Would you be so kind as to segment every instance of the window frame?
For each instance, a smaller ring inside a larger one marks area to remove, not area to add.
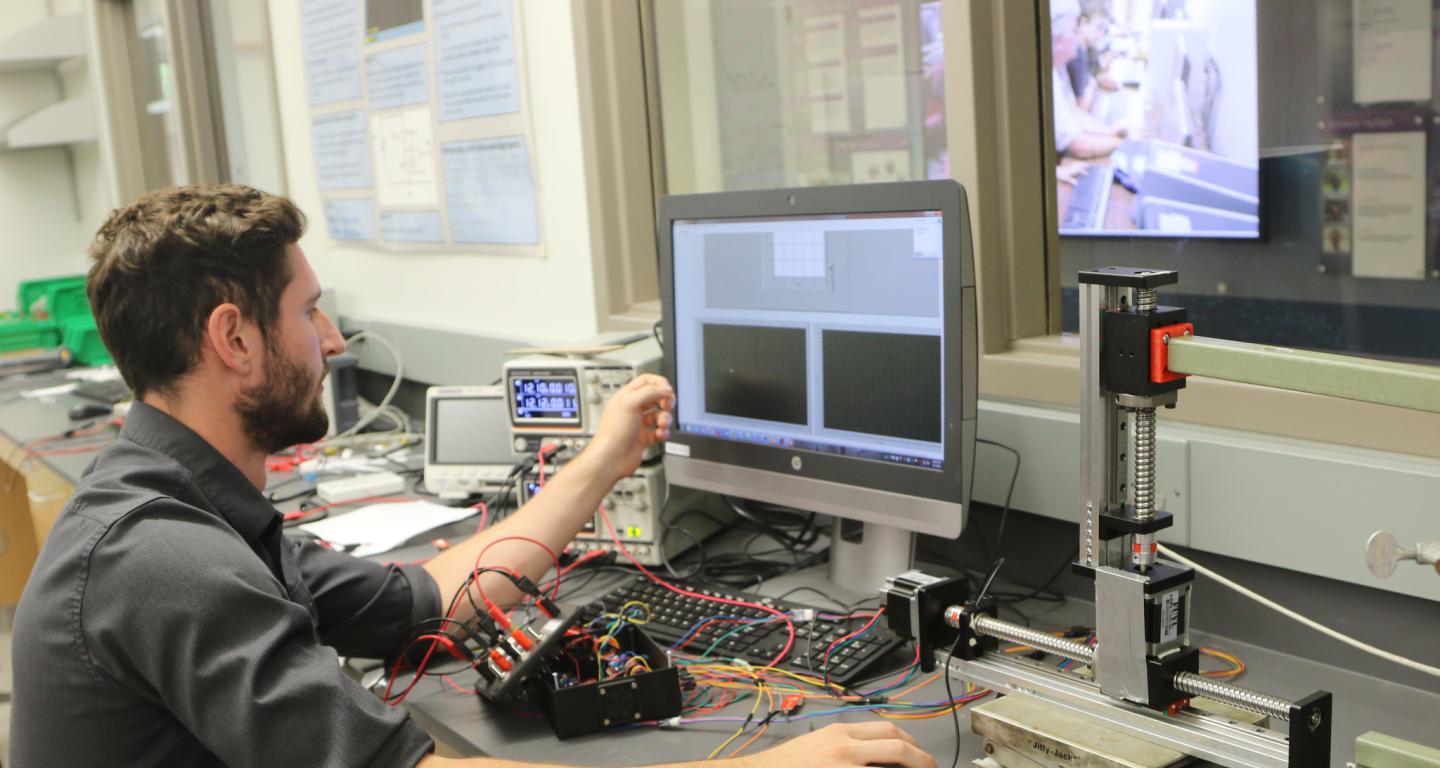
[[[179,154],[185,165],[183,172],[189,183],[222,183],[230,181],[227,144],[210,14],[215,12],[208,0],[159,0],[165,24],[172,93],[172,109],[178,125]],[[123,204],[151,188],[146,176],[146,160],[169,149],[147,140],[137,128],[141,117],[132,86],[135,64],[131,48],[135,22],[133,0],[91,0],[98,65],[93,73],[98,77],[102,118],[111,160],[115,197]],[[258,6],[266,32],[264,57],[273,114],[279,115],[267,2]],[[272,128],[282,165],[284,160],[278,119]],[[284,190],[268,190],[283,194]]]
[[[643,0],[596,0],[571,5],[578,77],[587,208],[594,278],[596,325],[601,331],[651,328],[660,319],[656,209],[662,189],[656,186],[659,164],[651,146],[658,140],[658,95],[646,74],[653,71],[649,7]]]
[[[944,0],[942,26],[947,42],[947,135],[953,176],[969,190],[979,302],[981,398],[1078,407],[1079,341],[1060,332],[1059,242],[1053,172],[1057,153],[1046,137],[1053,106],[1050,78],[1040,76],[1051,68],[1046,0]],[[658,301],[649,300],[654,273],[636,267],[644,260],[653,271],[656,203],[666,193],[659,89],[652,76],[657,59],[654,0],[599,0],[576,4],[576,38],[579,57],[598,312],[602,328],[636,327],[659,317]],[[1440,459],[1440,415],[1195,377],[1167,420]],[[637,33],[642,44],[629,49],[617,43],[633,41]],[[625,111],[643,102],[643,116]]]

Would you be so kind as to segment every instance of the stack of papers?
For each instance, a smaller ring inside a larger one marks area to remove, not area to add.
[[[365,557],[394,549],[414,537],[428,530],[464,519],[475,514],[475,510],[465,507],[450,507],[426,501],[371,504],[344,514],[299,526],[305,531],[359,557]]]

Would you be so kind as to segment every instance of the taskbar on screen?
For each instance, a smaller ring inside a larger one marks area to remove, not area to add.
[[[943,460],[931,457],[918,456],[801,439],[759,431],[699,425],[680,425],[679,431],[713,438],[810,451],[885,462],[928,469],[943,469]]]

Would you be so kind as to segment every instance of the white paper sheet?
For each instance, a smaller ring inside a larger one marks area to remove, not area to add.
[[[400,206],[435,205],[438,201],[437,171],[429,106],[371,115],[371,140],[375,157],[376,195],[381,207]]]
[[[907,123],[907,91],[903,62],[899,53],[865,57],[861,62],[865,130],[881,130],[903,128]]]
[[[380,236],[382,241],[393,242],[428,243],[439,243],[444,241],[440,212],[436,211],[382,211],[380,215]]]
[[[512,0],[434,0],[437,84],[440,121],[514,113],[520,109],[516,47],[512,14]]]
[[[304,0],[302,7],[302,35],[309,102],[313,106],[360,98],[362,94],[360,59],[360,7],[357,0]]]
[[[859,43],[862,48],[894,48],[897,54],[903,42],[903,33],[901,24],[900,9],[898,4],[861,9],[858,14],[859,32]]]
[[[1354,48],[1354,85],[1355,101],[1360,104],[1401,101],[1431,101],[1432,43],[1431,0],[1352,0]]]
[[[375,200],[368,198],[358,199],[330,199],[324,201],[324,212],[330,237],[335,240],[346,241],[372,241],[376,239],[375,212]]]
[[[848,132],[850,128],[848,84],[846,66],[840,65],[813,67],[808,70],[809,104],[812,133]]]
[[[308,524],[300,525],[301,529],[359,557],[365,557],[393,549],[425,531],[460,520],[475,514],[473,509],[449,507],[426,501],[374,504]]]
[[[312,133],[317,182],[320,189],[368,188],[373,185],[374,179],[363,110],[353,110],[315,116],[312,121]]]
[[[806,19],[804,23],[804,38],[805,60],[808,64],[834,64],[846,60],[844,42],[845,36],[844,19],[841,14],[827,14]]]
[[[370,109],[378,110],[429,102],[427,52],[425,44],[415,44],[366,56],[366,71]]]
[[[452,240],[458,243],[494,243],[537,244],[539,240],[536,196],[525,142],[522,136],[505,137],[446,143],[442,148],[447,207]]]
[[[1352,210],[1354,231],[1352,236],[1353,272],[1355,276],[1421,279],[1425,278],[1425,174],[1426,134],[1422,132],[1356,133],[1352,140]]]

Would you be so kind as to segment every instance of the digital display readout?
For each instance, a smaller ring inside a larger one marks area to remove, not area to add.
[[[580,424],[580,404],[578,388],[578,378],[573,376],[547,376],[543,377],[517,377],[512,379],[512,399],[514,420],[518,423],[540,421],[551,423],[562,422]]]

